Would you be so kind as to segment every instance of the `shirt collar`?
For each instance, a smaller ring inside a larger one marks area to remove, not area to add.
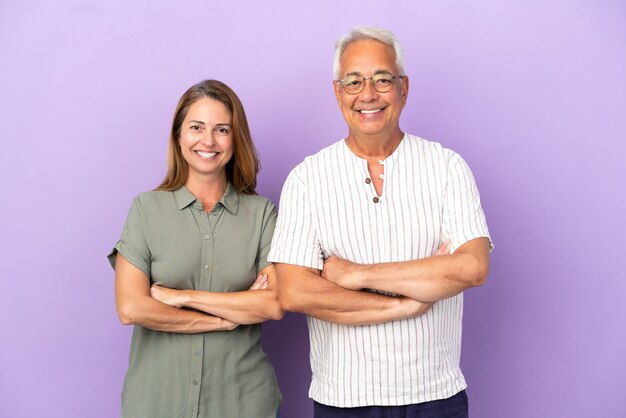
[[[219,202],[230,212],[234,215],[237,214],[239,203],[239,195],[229,181],[226,190]],[[197,200],[193,194],[189,190],[185,185],[179,189],[173,192],[179,209],[180,210],[184,209]]]
[[[234,215],[237,215],[239,203],[239,195],[230,182],[228,182],[227,188],[225,192],[220,201],[225,208]]]

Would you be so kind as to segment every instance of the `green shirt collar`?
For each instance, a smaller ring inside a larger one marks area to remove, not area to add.
[[[230,212],[234,215],[237,214],[239,203],[239,198],[238,194],[230,182],[228,182],[226,191],[218,203],[220,203]],[[185,185],[179,189],[173,192],[178,205],[178,209],[181,210],[187,207],[198,200],[196,198]]]

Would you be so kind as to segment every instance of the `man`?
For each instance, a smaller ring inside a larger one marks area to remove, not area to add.
[[[409,79],[404,73],[403,52],[398,42],[388,30],[373,28],[356,28],[336,43],[334,67],[334,93],[349,130],[347,138],[307,158],[290,173],[282,191],[278,223],[268,259],[276,264],[280,300],[286,310],[308,314],[313,377],[309,394],[314,400],[315,417],[467,417],[466,383],[459,367],[461,338],[462,291],[484,283],[488,272],[490,239],[472,173],[459,155],[439,145],[402,132],[398,120],[408,97]]]

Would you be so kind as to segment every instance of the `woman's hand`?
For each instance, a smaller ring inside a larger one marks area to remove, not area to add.
[[[248,290],[262,290],[267,289],[268,285],[268,278],[267,274],[259,274],[252,285],[251,286]]]
[[[160,286],[155,284],[151,286],[150,291],[151,297],[170,306],[178,308],[185,307],[188,302],[188,296],[184,290],[178,290]],[[255,280],[248,290],[265,290],[268,286],[268,276],[265,274],[260,274]]]
[[[238,327],[240,324],[221,318],[220,317],[221,321],[219,330],[226,331],[231,331]]]
[[[173,307],[180,308],[184,306],[186,302],[187,298],[183,290],[178,290],[164,287],[157,285],[152,285],[150,289],[150,293],[151,297],[161,302]]]
[[[441,244],[440,245],[434,256],[443,255],[448,255],[450,254],[451,244],[451,240],[447,239],[449,240],[446,240]]]

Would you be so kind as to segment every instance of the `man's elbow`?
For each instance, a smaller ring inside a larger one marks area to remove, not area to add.
[[[489,265],[488,261],[478,260],[474,260],[470,269],[470,274],[468,275],[470,287],[476,287],[484,285],[487,281],[489,270]]]

